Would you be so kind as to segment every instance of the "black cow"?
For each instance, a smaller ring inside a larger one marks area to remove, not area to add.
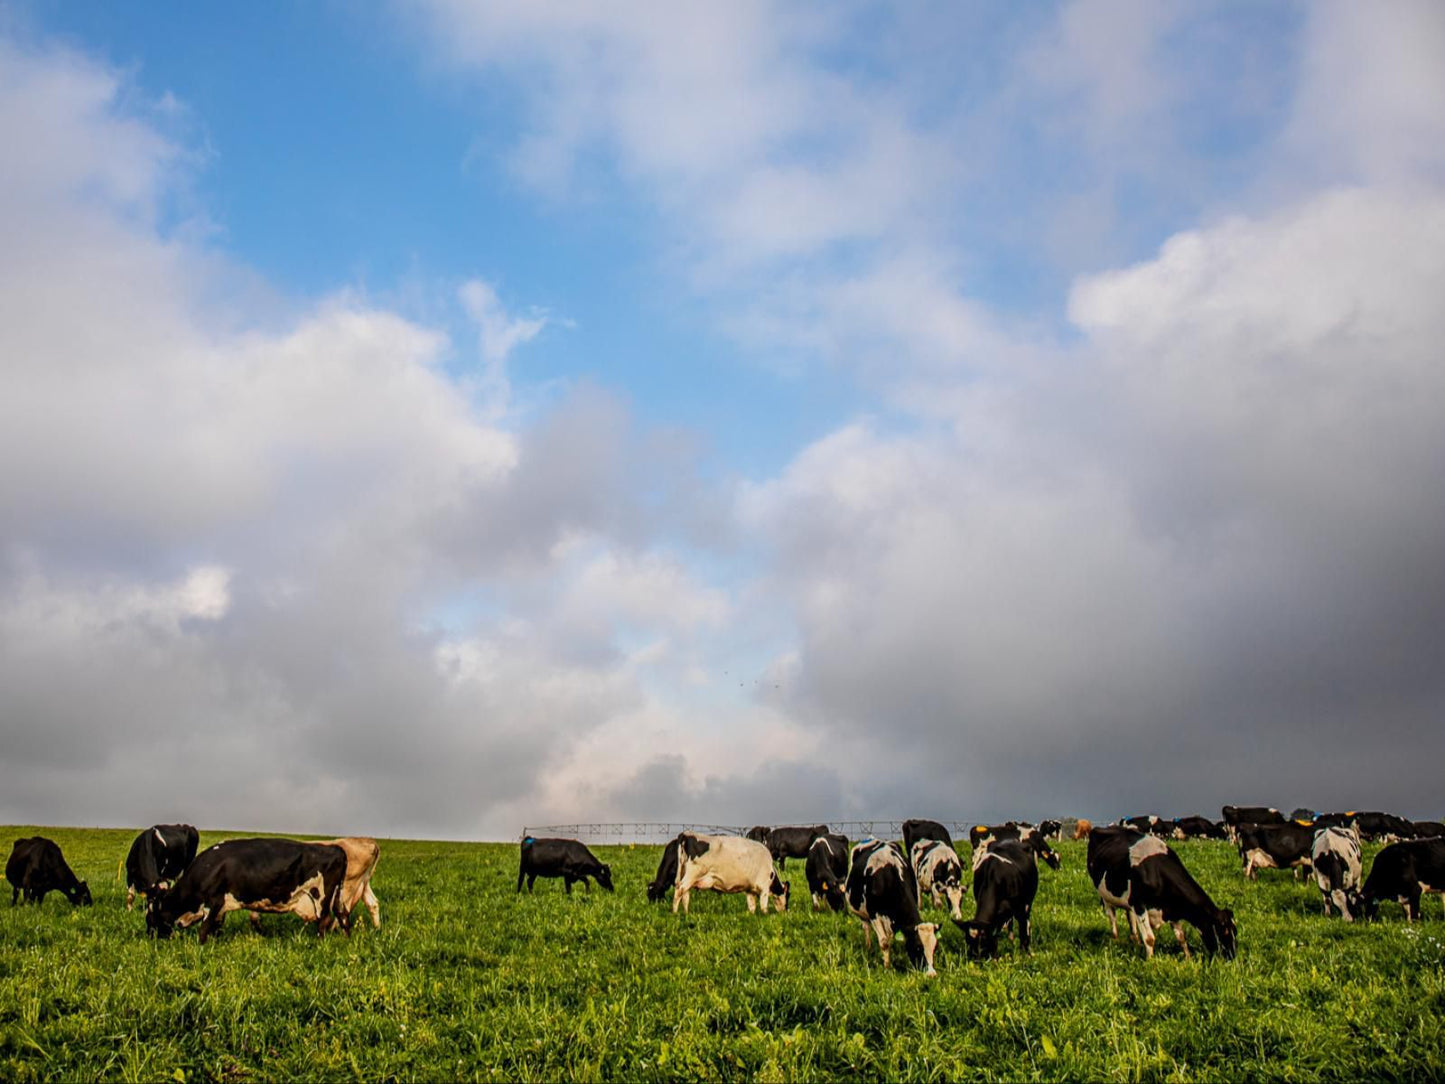
[[[6,878],[12,886],[12,907],[16,904],[23,891],[27,903],[39,904],[50,891],[59,890],[74,906],[91,905],[93,901],[86,882],[79,881],[66,862],[60,847],[51,840],[38,836],[16,839],[6,866]]]
[[[1291,824],[1278,825],[1242,824],[1236,828],[1236,839],[1245,877],[1257,880],[1257,870],[1263,868],[1294,869],[1296,879],[1311,869],[1311,853],[1317,829],[1312,825]]]
[[[1238,807],[1227,805],[1222,807],[1222,818],[1228,837],[1232,840],[1236,838],[1238,827],[1243,824],[1284,824],[1286,819],[1280,811],[1273,807]]]
[[[187,868],[197,853],[199,837],[196,827],[184,824],[154,825],[139,834],[133,842],[126,860],[126,909],[131,910],[136,894],[149,895],[158,888],[165,890]]]
[[[1416,839],[1422,839],[1441,836],[1445,836],[1445,823],[1437,821],[1414,821],[1413,826]]]
[[[767,845],[770,833],[770,827],[758,825],[751,828],[745,833],[745,838],[757,842]]]
[[[1359,812],[1354,815],[1353,821],[1363,840],[1391,842],[1413,839],[1416,833],[1413,822],[1392,814],[1380,812]]]
[[[826,834],[815,839],[808,852],[805,871],[814,910],[820,910],[825,904],[836,912],[845,910],[847,904],[843,889],[849,872],[850,846],[846,836],[839,834]]]
[[[1024,823],[1010,821],[1002,825],[977,825],[970,829],[970,843],[974,850],[972,864],[976,871],[985,846],[994,841],[1018,840],[1031,849],[1037,858],[1041,859],[1053,869],[1058,870],[1061,865],[1061,858],[1052,850],[1040,829]]]
[[[1318,829],[1333,827],[1354,827],[1355,818],[1359,815],[1357,811],[1318,813],[1313,820],[1313,825]]]
[[[532,890],[537,877],[562,877],[567,894],[571,893],[573,883],[580,881],[586,888],[590,888],[589,878],[593,878],[604,890],[613,891],[610,866],[599,861],[586,846],[576,839],[538,838],[527,836],[522,841],[520,851],[520,865],[516,891],[520,893],[525,879],[528,892]]]
[[[668,841],[664,849],[656,877],[647,887],[647,897],[650,903],[664,900],[668,891],[676,884],[679,862],[680,837]]]
[[[1362,909],[1367,917],[1377,917],[1379,901],[1393,898],[1403,905],[1408,922],[1422,916],[1421,897],[1424,892],[1440,892],[1445,903],[1445,839],[1434,837],[1393,843],[1387,846],[1377,855],[1360,894]]]
[[[1290,813],[1288,819],[1295,822],[1306,822],[1313,823],[1317,815],[1317,812],[1303,807],[1298,807]]]
[[[903,822],[903,850],[909,854],[913,854],[913,845],[921,839],[934,839],[953,847],[953,837],[948,834],[948,829],[936,821],[928,821],[914,818]]]
[[[1176,839],[1226,839],[1226,833],[1222,824],[1197,815],[1175,818],[1172,836]]]
[[[1018,838],[987,842],[976,857],[974,866],[973,889],[976,905],[975,917],[969,921],[952,920],[967,934],[970,957],[990,958],[997,954],[998,933],[1012,921],[1017,921],[1020,950],[1030,952],[1031,913],[1038,886],[1038,872],[1034,849]]]
[[[876,935],[885,968],[890,966],[890,949],[896,931],[902,933],[910,962],[930,976],[936,975],[933,962],[937,943],[937,925],[921,922],[916,879],[898,844],[868,839],[852,849],[846,888],[848,908],[864,923],[866,951],[871,934]]]
[[[307,922],[316,922],[319,937],[338,923],[349,936],[352,918],[344,903],[348,856],[341,846],[270,838],[226,840],[200,853],[168,891],[156,891],[147,898],[147,929],[153,936],[168,938],[177,926],[184,928],[200,921],[199,940],[201,944],[220,929],[228,912],[238,910],[273,913],[294,913]]]
[[[774,860],[782,868],[786,868],[786,860],[791,857],[805,859],[814,840],[829,833],[828,827],[822,824],[811,826],[784,826],[770,829],[765,842]]]

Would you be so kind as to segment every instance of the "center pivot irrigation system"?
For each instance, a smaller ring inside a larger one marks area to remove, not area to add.
[[[520,838],[535,837],[558,837],[575,839],[601,844],[626,844],[633,843],[662,844],[684,831],[718,835],[745,835],[751,826],[684,823],[644,822],[624,822],[620,823],[575,823],[524,827]],[[897,839],[902,837],[902,820],[825,820],[790,822],[800,824],[826,824],[830,831],[843,834],[855,841],[868,838]],[[961,838],[966,842],[970,828],[986,822],[981,820],[945,820],[938,822],[945,826],[956,839]]]

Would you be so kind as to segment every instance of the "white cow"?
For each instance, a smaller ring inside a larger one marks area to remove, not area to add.
[[[746,893],[749,913],[755,913],[761,900],[762,911],[766,914],[770,895],[779,911],[786,911],[790,885],[779,878],[774,867],[771,853],[763,844],[737,836],[709,835],[686,832],[679,836],[679,864],[673,904],[674,914],[681,907],[684,914],[689,912],[691,890],[696,889],[732,893]]]

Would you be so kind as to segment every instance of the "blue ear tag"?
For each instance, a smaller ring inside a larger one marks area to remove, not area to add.
[[[524,838],[523,842],[526,843],[534,842],[536,837],[528,836]]]

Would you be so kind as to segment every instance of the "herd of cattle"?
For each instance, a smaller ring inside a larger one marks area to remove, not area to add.
[[[970,956],[992,957],[1005,930],[1028,953],[1040,861],[1058,871],[1062,862],[1048,841],[1063,838],[1061,821],[975,826],[969,834],[971,886],[949,830],[938,821],[903,821],[901,843],[869,838],[854,845],[825,825],[753,828],[744,836],[683,832],[667,843],[646,897],[656,903],[673,891],[672,910],[687,913],[694,890],[746,894],[749,911],[787,910],[791,884],[781,876],[789,858],[802,860],[813,908],[853,913],[864,923],[865,948],[876,935],[885,968],[896,936],[902,937],[910,963],[932,976],[940,925],[922,920],[925,903],[944,910],[965,935]],[[1270,807],[1222,807],[1223,819],[1131,817],[1103,827],[1075,821],[1073,839],[1087,840],[1086,869],[1117,941],[1119,910],[1127,912],[1130,935],[1153,957],[1156,930],[1169,922],[1186,958],[1190,953],[1183,924],[1194,925],[1208,954],[1236,955],[1236,928],[1232,911],[1217,907],[1165,839],[1232,839],[1250,881],[1265,867],[1314,873],[1326,913],[1337,912],[1345,919],[1375,918],[1381,900],[1398,900],[1410,922],[1419,917],[1422,892],[1445,892],[1445,827],[1438,822],[1414,822],[1382,813],[1315,814],[1298,809],[1289,818]],[[126,860],[127,911],[142,894],[148,931],[158,938],[197,923],[203,944],[231,911],[291,913],[317,925],[318,935],[337,925],[350,934],[353,908],[362,903],[379,929],[380,908],[370,883],[380,852],[375,840],[354,836],[320,843],[268,838],[227,840],[197,854],[200,833],[190,825],[155,825],[136,836]],[[49,891],[61,891],[74,906],[93,903],[88,886],[74,875],[54,841],[33,836],[16,841],[5,870],[13,898],[39,903]],[[538,877],[562,878],[568,894],[577,881],[613,890],[611,869],[578,840],[524,837],[516,889],[532,889]],[[1363,878],[1361,840],[1386,843]],[[973,891],[975,916],[963,918],[962,899]]]
[[[200,923],[199,940],[203,944],[233,910],[247,910],[253,924],[259,924],[261,912],[292,913],[317,924],[319,935],[339,924],[349,935],[353,907],[365,904],[375,927],[380,928],[379,904],[370,883],[379,855],[379,845],[371,838],[349,837],[318,843],[266,838],[227,840],[197,854],[200,833],[192,825],[155,825],[137,835],[126,858],[126,909],[130,911],[138,894],[144,896],[147,930],[156,937],[169,937],[175,928]],[[22,893],[28,903],[40,903],[49,891],[60,891],[74,906],[93,904],[88,885],[74,875],[56,842],[38,836],[16,840],[6,866],[14,907]]]

